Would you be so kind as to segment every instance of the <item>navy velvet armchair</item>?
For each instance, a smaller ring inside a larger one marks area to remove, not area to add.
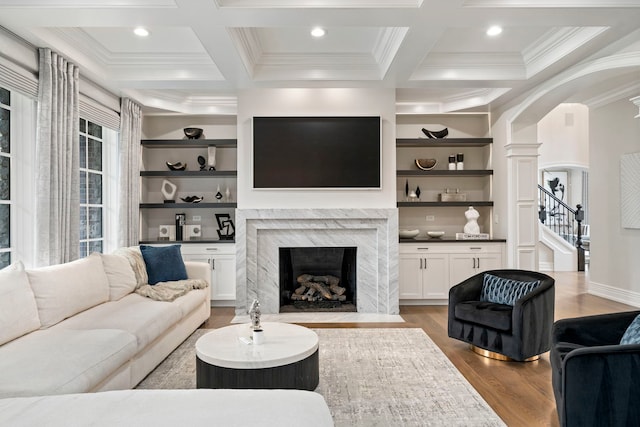
[[[542,273],[523,270],[504,269],[488,271],[474,275],[450,289],[448,312],[448,336],[472,344],[475,351],[479,349],[505,356],[510,359],[518,361],[532,360],[550,349],[552,328],[554,319],[554,279]],[[541,281],[537,287],[519,299],[512,305],[483,301],[481,297],[485,273],[522,282]]]
[[[606,426],[640,426],[640,344],[620,345],[620,341],[626,330],[640,311],[627,312],[558,320],[554,325],[550,358],[552,369],[552,384],[561,426],[575,427]]]

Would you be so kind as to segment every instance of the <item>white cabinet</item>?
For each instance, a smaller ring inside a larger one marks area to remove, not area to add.
[[[235,244],[182,244],[182,253],[184,261],[195,261],[208,263],[211,269],[211,301],[235,301],[236,293],[236,267]]]
[[[470,244],[465,242],[454,242],[426,243],[418,244],[404,243],[400,245],[399,264],[399,296],[401,300],[447,301],[449,289],[469,277],[483,271],[502,268],[504,264],[504,242],[487,242]]]
[[[448,255],[445,253],[431,253],[429,247],[424,246],[406,245],[402,245],[399,260],[399,293],[400,299],[446,299],[448,295],[449,285],[449,272]]]

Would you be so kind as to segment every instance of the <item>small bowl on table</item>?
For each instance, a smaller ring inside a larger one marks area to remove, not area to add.
[[[446,233],[443,231],[427,231],[427,235],[431,238],[441,238]]]
[[[399,237],[405,239],[412,239],[418,236],[418,235],[420,231],[417,229],[413,230],[399,230]]]

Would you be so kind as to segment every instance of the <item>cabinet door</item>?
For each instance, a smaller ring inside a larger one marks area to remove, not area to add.
[[[485,253],[483,254],[454,254],[450,255],[450,272],[451,286],[455,285],[472,276],[481,272],[489,270],[502,268],[501,254]]]
[[[433,254],[423,257],[423,267],[422,271],[423,283],[423,298],[428,299],[448,299],[448,292],[450,287],[449,274],[449,256],[445,254]]]
[[[212,260],[211,256],[202,254],[182,254],[183,260],[188,261],[208,263],[210,268],[212,264]],[[213,281],[215,280],[214,273],[211,269],[211,275],[209,279],[210,285],[211,299],[214,299],[213,288]]]
[[[451,254],[449,262],[450,264],[450,279],[451,287],[478,273],[477,266],[478,255],[474,254]]]
[[[400,254],[399,261],[399,299],[421,299],[423,286],[422,281],[422,269],[423,257],[418,254]]]
[[[236,270],[235,255],[216,255],[211,258],[212,269],[211,294],[211,300],[235,300],[236,296]]]

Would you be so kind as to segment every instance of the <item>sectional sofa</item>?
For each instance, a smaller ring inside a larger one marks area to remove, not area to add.
[[[201,285],[172,301],[157,301],[134,292],[139,281],[146,278],[136,276],[129,259],[123,255],[95,253],[86,258],[59,265],[27,270],[18,262],[0,271],[0,397],[35,396],[90,392],[133,388],[210,316],[210,293],[207,287],[210,274],[207,263],[184,262],[188,277]]]

